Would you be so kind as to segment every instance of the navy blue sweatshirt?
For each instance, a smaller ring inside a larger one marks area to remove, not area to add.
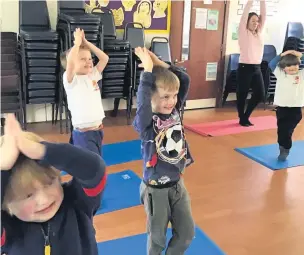
[[[70,182],[63,184],[64,198],[60,208],[54,217],[45,223],[38,223],[24,222],[13,216],[8,215],[5,211],[1,211],[1,223],[2,227],[1,240],[1,252],[10,255],[44,255],[44,248],[45,240],[41,228],[50,222],[50,235],[51,255],[98,255],[95,231],[92,220],[95,213],[99,207],[101,202],[101,194],[106,182],[105,167],[104,161],[96,154],[84,149],[73,146],[69,144],[55,144],[43,142],[46,147],[46,152],[44,158],[39,163],[52,166],[60,170],[63,170],[74,177]],[[1,171],[1,183],[3,192],[9,180],[12,171]],[[2,192],[1,197],[3,202],[4,193]]]
[[[139,134],[142,142],[142,152],[144,164],[144,169],[143,180],[146,184],[155,188],[163,188],[172,186],[178,182],[182,173],[184,172],[186,166],[190,165],[193,161],[193,160],[190,154],[189,147],[184,136],[183,139],[183,146],[185,149],[185,155],[180,159],[173,160],[167,152],[166,150],[165,139],[158,144],[160,135],[162,134],[166,135],[168,131],[175,129],[175,128],[182,127],[182,137],[184,134],[183,126],[180,116],[180,112],[186,100],[190,84],[190,77],[181,69],[175,66],[170,66],[169,70],[176,74],[180,81],[180,86],[178,94],[178,98],[176,106],[172,113],[168,115],[165,114],[153,113],[151,104],[152,86],[155,82],[155,77],[153,73],[147,72],[142,72],[137,94],[137,110],[134,122],[133,124],[135,129]]]

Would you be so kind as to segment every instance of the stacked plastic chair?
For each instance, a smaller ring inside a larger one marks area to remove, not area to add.
[[[17,54],[17,34],[12,32],[1,32],[1,114],[6,113],[15,113],[18,119],[24,128],[24,114],[25,106],[22,95],[21,79],[19,58],[19,54]]]
[[[58,79],[59,53],[59,44],[58,35],[55,30],[51,30],[49,16],[46,1],[19,1],[19,44],[22,61],[22,74],[24,90],[24,96],[26,104],[42,104],[51,103],[53,107],[52,121],[54,118],[54,105],[56,100]]]
[[[303,38],[289,37],[286,41],[283,51],[291,50],[295,50],[300,52],[304,54],[304,36]],[[300,68],[304,68],[304,62],[302,61]]]
[[[98,47],[102,49],[103,47],[103,30],[101,22],[99,17],[91,14],[85,13],[84,2],[82,1],[58,1],[58,9],[57,30],[63,40],[62,50],[67,50],[73,46],[73,40],[74,42],[73,34],[76,28],[80,28],[85,31],[86,39]]]
[[[226,84],[224,89],[222,102],[222,106],[224,106],[228,97],[229,94],[232,93],[236,93],[237,85],[237,71],[239,63],[239,60],[240,54],[231,54],[229,57],[228,67],[227,69]]]
[[[289,22],[287,25],[287,29],[286,29],[284,45],[286,45],[288,38],[293,37],[301,39],[304,38],[304,31],[303,24],[300,22]]]
[[[114,108],[112,116],[116,116],[118,111],[119,102],[122,98],[127,100],[127,119],[129,124],[131,115],[132,89],[132,78],[131,53],[130,42],[123,40],[118,40],[116,37],[116,31],[113,13],[110,9],[106,8],[93,8],[92,13],[100,17],[104,28],[104,52],[109,56],[109,60],[108,64],[104,70],[103,74],[102,87],[102,98],[115,98],[114,104]]]
[[[170,64],[172,63],[171,53],[170,49],[169,40],[165,37],[153,37],[151,41],[151,51],[163,61]]]
[[[95,15],[86,13],[85,14],[84,1],[58,1],[58,10],[57,27],[56,29],[60,37],[60,51],[63,52],[67,50],[73,46],[74,39],[73,34],[76,28],[82,28],[85,32],[86,39],[95,45],[99,48],[103,49],[103,29],[101,21],[99,17]],[[66,95],[64,90],[62,81],[62,77],[64,70],[61,69],[60,74],[60,79],[59,96],[58,103],[56,109],[56,117],[59,110],[60,126],[60,131],[62,134],[62,126],[61,122],[63,113],[64,112],[67,120],[66,123],[66,132],[68,132],[68,123],[71,117],[70,111],[68,111]],[[94,64],[96,64],[97,58],[93,55]],[[101,86],[101,82],[99,85]]]
[[[289,22],[287,26],[286,33],[285,42],[283,51],[288,50],[296,50],[300,52],[304,53],[304,28],[302,23],[298,22]],[[301,69],[304,68],[304,63],[303,61],[300,67]]]
[[[131,47],[132,51],[132,75],[133,79],[132,84],[132,95],[135,95],[137,91],[139,84],[140,76],[143,69],[138,66],[141,63],[137,56],[134,53],[134,49],[138,47],[145,47],[145,39],[144,28],[142,24],[140,23],[130,22],[125,25],[124,35],[124,39],[130,42]]]
[[[264,46],[264,50],[263,57],[261,67],[263,76],[265,89],[264,107],[265,109],[267,100],[269,104],[273,102],[276,85],[276,78],[274,74],[270,71],[269,65],[270,61],[277,56],[277,52],[275,46],[271,45],[266,45]]]

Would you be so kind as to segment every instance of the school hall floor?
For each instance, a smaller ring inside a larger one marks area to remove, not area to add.
[[[189,144],[195,163],[185,171],[185,183],[192,199],[192,206],[194,218],[197,225],[228,255],[299,255],[304,254],[304,166],[289,169],[281,170],[275,172],[234,151],[234,147],[244,147],[274,143],[276,142],[276,129],[263,131],[251,132],[219,137],[203,137],[186,130]],[[98,242],[144,233],[146,224],[143,206],[139,206],[123,210],[101,215],[95,217],[94,222],[97,232],[96,237]],[[119,116],[115,118],[107,117],[105,121],[105,130],[104,143],[109,143],[137,139],[138,137],[132,126],[127,126],[125,116]],[[212,109],[185,111],[184,123],[199,123],[236,118],[236,111],[233,107],[225,109]],[[30,124],[28,130],[36,132],[48,140],[56,142],[68,142],[69,134],[59,134],[59,125],[53,126],[49,123]],[[128,163],[108,167],[108,173],[116,172],[127,169],[131,169],[142,177],[142,164],[140,160]],[[304,140],[304,124],[303,120],[294,133],[294,140]],[[276,115],[273,111],[260,109],[254,112],[253,116]]]

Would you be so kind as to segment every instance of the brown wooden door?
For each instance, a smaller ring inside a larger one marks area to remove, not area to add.
[[[225,25],[227,20],[229,7],[227,1],[216,1],[212,0],[212,4],[204,4],[204,1],[191,1],[191,13],[189,49],[189,59],[179,64],[187,68],[187,71],[191,78],[191,87],[188,99],[192,100],[194,99],[221,98],[223,82],[224,64],[224,54],[226,33],[225,32],[227,26]],[[172,60],[181,61],[183,28],[184,5],[184,1],[172,1],[172,11],[170,37],[170,41]],[[196,8],[202,8],[220,11],[219,12],[218,21],[218,28],[216,31],[204,29],[195,29]],[[217,77],[215,81],[206,81],[206,65],[211,62],[215,62],[218,63],[217,72]]]

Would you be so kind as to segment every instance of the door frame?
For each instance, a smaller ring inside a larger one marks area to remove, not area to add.
[[[222,96],[224,89],[225,83],[224,79],[225,75],[225,68],[226,56],[227,40],[229,19],[230,7],[230,0],[224,0],[224,18],[223,25],[222,40],[221,57],[219,61],[217,79],[221,79],[216,93],[215,100],[216,100],[215,104],[215,108],[221,107],[222,103]],[[170,44],[171,50],[171,57],[178,53],[178,57],[176,56],[179,61],[181,60],[182,52],[183,27],[182,25],[184,18],[183,14],[184,12],[184,1],[176,1],[173,3],[171,3],[171,8],[176,8],[176,11],[181,12],[182,17],[181,18],[180,26],[174,25],[172,21],[171,23],[169,38],[169,41],[171,37],[171,33],[175,34],[175,38],[179,38],[179,40],[175,42],[172,46]],[[191,39],[191,29],[189,35]],[[172,58],[172,63],[174,60]],[[179,63],[178,65],[183,63]]]
[[[220,70],[218,77],[222,82],[222,86],[219,87],[216,96],[216,103],[215,108],[221,108],[222,106],[223,93],[226,81],[224,80],[225,76],[226,56],[227,43],[228,35],[229,14],[230,12],[230,2],[229,0],[225,0],[224,17],[224,27],[222,35],[222,46],[220,66],[219,70]]]

